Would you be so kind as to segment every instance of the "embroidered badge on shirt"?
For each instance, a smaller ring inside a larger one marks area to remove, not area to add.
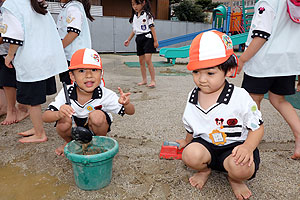
[[[71,16],[69,16],[66,18],[66,21],[69,25],[74,19],[75,21],[75,18]]]
[[[146,30],[146,25],[141,25],[141,28],[143,31]]]
[[[0,24],[0,33],[5,34],[7,31],[7,25],[5,24]]]
[[[215,129],[209,134],[209,138],[213,141],[211,142],[216,145],[224,144],[226,143],[226,139],[227,135],[226,136],[225,132],[222,132],[216,129]]]
[[[265,8],[263,7],[261,7],[258,9],[259,13],[259,14],[263,14],[263,13],[265,10]]]
[[[87,105],[86,109],[91,112],[92,111],[94,110],[94,107],[91,105]]]

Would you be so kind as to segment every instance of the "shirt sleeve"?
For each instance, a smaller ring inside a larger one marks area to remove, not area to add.
[[[154,21],[153,17],[149,18],[148,19],[148,24],[149,28],[156,26],[154,25]]]
[[[54,111],[58,111],[62,105],[64,105],[66,102],[65,98],[64,89],[61,89],[57,96],[56,96],[54,101],[50,103],[47,109],[48,110]]]
[[[252,32],[250,33],[252,38],[256,37],[260,37],[266,39],[267,41],[269,37],[270,37],[272,29],[272,27],[276,14],[273,8],[266,2],[258,2],[258,5],[254,8],[256,9],[255,12],[254,16],[252,20],[252,24],[251,26]]]
[[[110,112],[121,115],[122,117],[125,113],[125,109],[123,105],[118,103],[119,98],[117,94],[114,92],[110,90],[107,89],[103,92],[105,92],[105,102],[104,100],[102,110],[106,112]]]
[[[79,35],[82,29],[83,19],[82,13],[78,7],[74,6],[70,6],[67,11],[67,19],[66,17],[67,25],[67,32],[74,32],[78,34]]]
[[[248,127],[247,128],[247,129],[251,129],[253,131],[257,130],[263,122],[261,113],[258,109],[256,104],[252,99],[250,95],[249,96],[247,106],[248,107],[244,107],[247,109],[244,118],[244,126]]]
[[[3,42],[8,43],[14,44],[22,46],[23,45],[24,37],[24,30],[22,26],[20,21],[8,10],[7,9],[3,9],[3,22],[1,25],[1,31],[3,39]]]
[[[184,126],[184,127],[188,133],[193,134],[193,130],[189,123],[187,119],[188,114],[187,107],[189,105],[187,105],[184,112],[182,119]]]

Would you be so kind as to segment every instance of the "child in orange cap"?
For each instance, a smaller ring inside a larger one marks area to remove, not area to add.
[[[91,49],[85,48],[77,51],[73,54],[69,68],[69,74],[73,84],[67,86],[68,94],[72,105],[66,105],[66,100],[63,88],[56,97],[54,102],[50,103],[47,110],[43,113],[43,122],[57,122],[56,129],[59,135],[65,140],[66,143],[56,149],[56,154],[63,155],[65,145],[72,140],[71,136],[72,122],[71,118],[72,114],[77,126],[81,126],[91,130],[96,136],[105,136],[110,130],[110,126],[112,122],[112,116],[110,112],[123,116],[125,114],[131,115],[135,113],[134,105],[130,103],[130,93],[123,93],[122,89],[118,88],[120,94],[119,98],[116,93],[104,87],[101,81],[103,77],[102,60],[96,51]]]
[[[189,180],[190,184],[198,189],[202,189],[208,178],[212,169],[227,172],[229,182],[237,199],[246,199],[251,196],[251,192],[243,181],[254,177],[259,166],[260,161],[259,152],[257,147],[263,136],[264,132],[261,115],[255,103],[247,92],[243,89],[235,86],[227,82],[226,77],[232,77],[236,73],[237,65],[237,59],[233,51],[233,47],[231,39],[227,35],[217,31],[209,31],[199,34],[193,41],[190,48],[190,60],[187,66],[188,70],[192,71],[193,79],[196,86],[189,94],[183,117],[183,121],[187,134],[185,139],[177,140],[181,148],[186,147],[183,151],[182,158],[183,162],[189,167],[198,171]]]

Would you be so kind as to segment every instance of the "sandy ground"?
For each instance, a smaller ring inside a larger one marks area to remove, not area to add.
[[[24,175],[20,180],[33,182],[34,188],[41,184],[40,180],[28,180],[29,176],[36,174],[44,174],[55,179],[53,185],[46,186],[53,188],[52,195],[43,195],[38,198],[28,191],[21,192],[17,181],[11,181],[10,186],[1,176],[0,181],[0,199],[8,200],[15,199],[83,199],[87,200],[94,199],[205,199],[209,200],[216,199],[235,199],[224,173],[213,172],[204,187],[201,191],[194,188],[188,183],[188,178],[195,172],[187,167],[179,160],[169,160],[159,159],[159,151],[164,140],[173,141],[186,136],[181,119],[184,109],[188,93],[194,86],[191,75],[181,76],[166,76],[162,72],[167,71],[165,67],[156,68],[157,78],[157,86],[154,90],[143,86],[135,86],[141,79],[139,68],[130,68],[124,65],[124,61],[138,61],[138,57],[107,54],[103,54],[102,56],[105,73],[106,87],[116,91],[119,85],[124,91],[132,93],[131,100],[137,110],[133,116],[122,116],[114,115],[114,122],[109,136],[117,140],[120,147],[119,152],[114,159],[111,183],[106,187],[97,191],[83,191],[75,185],[71,163],[66,158],[55,155],[54,149],[64,142],[59,138],[52,124],[44,124],[49,141],[39,144],[22,144],[16,141],[21,138],[16,133],[32,128],[29,118],[19,123],[8,126],[0,126],[1,133],[0,148],[0,172],[7,167],[16,167]],[[261,155],[261,163],[260,168],[255,179],[246,182],[253,193],[252,199],[300,199],[300,162],[290,159],[294,146],[294,139],[291,131],[288,126],[267,100],[263,100],[262,111],[265,124],[265,135],[259,147]],[[185,64],[186,60],[182,59],[175,66],[169,68],[182,72],[187,72]],[[240,87],[242,76],[229,80]],[[54,96],[50,96],[42,108],[45,108],[49,102],[53,100]],[[159,61],[164,59],[155,54],[153,60]],[[60,188],[64,188],[62,193]],[[5,118],[1,117],[1,121]]]

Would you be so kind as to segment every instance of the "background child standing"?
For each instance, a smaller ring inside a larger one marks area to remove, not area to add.
[[[147,87],[154,88],[156,84],[155,77],[155,70],[152,61],[152,53],[156,53],[156,49],[159,45],[158,44],[155,28],[154,25],[153,16],[151,12],[151,8],[149,0],[132,0],[132,15],[129,21],[132,24],[133,30],[128,38],[124,43],[126,47],[130,44],[131,39],[136,35],[136,41],[137,55],[139,56],[139,60],[142,77],[142,82],[138,83],[138,85],[147,85],[147,76],[145,62],[147,64],[151,79],[151,83]]]
[[[6,28],[3,35],[3,41],[10,44],[7,56],[5,58],[5,63],[7,67],[14,67],[16,71],[17,87],[17,102],[30,106],[29,107],[30,118],[34,128],[18,134],[25,136],[29,136],[18,140],[23,143],[34,142],[45,142],[47,138],[43,125],[42,118],[41,104],[46,103],[46,95],[48,95],[56,93],[56,85],[54,76],[67,70],[67,64],[63,50],[62,44],[57,31],[55,22],[49,12],[47,11],[45,1],[30,0],[10,0],[4,2],[1,8],[3,12],[3,23]]]
[[[60,2],[64,4],[60,13],[57,19],[57,27],[60,37],[62,41],[66,57],[69,66],[72,55],[78,50],[84,48],[91,48],[91,38],[87,18],[91,21],[95,19],[91,16],[90,11],[91,6],[88,0],[60,0]],[[68,71],[60,74],[60,81],[67,84],[71,84],[71,82]]]
[[[209,31],[200,34],[193,40],[190,49],[190,60],[187,66],[188,70],[192,71],[193,79],[196,86],[189,94],[183,117],[183,122],[187,132],[186,139],[176,141],[180,144],[180,148],[185,147],[183,151],[182,158],[183,162],[188,166],[198,171],[189,180],[190,184],[196,188],[201,189],[207,181],[212,169],[220,171],[224,171],[228,173],[228,180],[237,199],[247,199],[251,196],[251,192],[244,182],[245,181],[254,177],[259,166],[260,160],[259,153],[257,147],[263,137],[264,131],[262,121],[261,114],[252,98],[245,90],[227,82],[226,77],[230,77],[236,69],[237,65],[237,59],[233,52],[233,45],[230,37],[223,33],[216,31]]]
[[[294,108],[289,102],[285,100],[285,95],[290,95],[295,94],[295,77],[300,74],[300,53],[299,49],[300,43],[299,37],[300,33],[300,0],[259,0],[255,6],[255,12],[250,29],[245,52],[239,57],[239,72],[244,66],[244,77],[242,85],[250,94],[260,109],[260,105],[265,93],[269,93],[269,98],[270,102],[274,107],[285,119],[292,130],[295,138],[295,147],[292,159],[300,159],[300,120]]]

